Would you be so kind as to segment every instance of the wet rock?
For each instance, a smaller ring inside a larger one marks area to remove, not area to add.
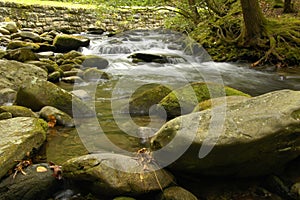
[[[215,98],[217,97],[230,96],[244,96],[249,97],[249,95],[235,89],[225,86],[217,84],[211,83],[195,82],[197,83],[192,83],[172,91],[171,93],[170,93],[160,101],[159,105],[163,107],[167,113],[168,118],[172,118],[175,117],[192,112],[196,105],[201,102],[207,100],[211,98],[211,96]]]
[[[17,94],[16,103],[23,106],[30,108],[34,111],[39,111],[42,107],[47,106],[52,106],[72,116],[75,114],[78,117],[86,117],[93,116],[94,112],[83,102],[78,98],[74,96],[70,93],[63,89],[50,82],[43,80],[32,80],[19,89]]]
[[[42,164],[37,164],[29,166],[23,170],[27,174],[25,175],[18,173],[14,179],[12,175],[3,180],[0,184],[0,199],[11,200],[21,199],[24,200],[45,200],[52,196],[52,194],[59,185],[58,181],[52,176],[53,172],[48,164],[44,163],[40,163]],[[37,171],[38,168],[42,168],[47,171],[41,172]]]
[[[198,198],[190,192],[185,189],[181,187],[175,186],[171,186],[173,187],[166,188],[163,192],[160,198],[158,199],[163,200],[198,200]]]
[[[78,84],[86,82],[78,76],[71,76],[67,77],[64,77],[60,80],[67,83],[74,84],[76,84],[74,83]]]
[[[84,47],[88,46],[90,41],[87,37],[70,35],[62,34],[56,36],[53,42],[53,44],[56,48],[58,52],[67,52],[72,50],[76,50],[80,47]]]
[[[1,164],[0,169],[0,179],[11,169],[16,165],[15,160],[20,160],[24,158],[26,154],[34,149],[38,149],[42,145],[46,139],[47,124],[44,120],[35,118],[25,117],[18,117],[10,119],[0,121],[0,133],[1,137],[0,144],[0,150],[1,154],[0,161]]]
[[[59,66],[60,69],[64,72],[72,70],[74,68],[78,68],[79,66],[77,64],[73,63],[69,64],[71,63],[67,64],[64,64]]]
[[[89,68],[106,69],[109,64],[109,63],[106,59],[99,56],[93,55],[88,55],[79,57],[78,58],[82,60],[82,61],[81,65],[84,67]]]
[[[217,122],[212,122],[212,110],[210,109],[178,117],[168,122],[159,130],[151,141],[151,145],[154,150],[163,147],[166,156],[155,157],[155,159],[166,162],[172,155],[177,150],[184,147],[188,142],[192,143],[179,159],[170,165],[172,169],[185,173],[220,176],[234,176],[243,177],[264,175],[276,172],[284,167],[287,163],[300,155],[299,146],[300,145],[299,132],[300,106],[299,108],[300,92],[287,90],[281,90],[248,99],[232,105],[228,105],[226,109],[226,114],[223,119],[218,118],[218,124],[222,123],[222,130],[209,125]],[[209,153],[201,152],[201,156],[199,159],[199,151],[203,144]],[[221,116],[223,112],[219,110],[217,117]],[[217,129],[213,132],[209,132],[212,128]],[[209,152],[209,147],[213,147],[212,151]],[[172,139],[172,145],[167,145]],[[216,107],[215,113],[218,111],[218,107]],[[173,137],[178,136],[176,140]]]
[[[11,105],[9,106],[0,106],[0,110],[1,109],[12,114],[12,117],[37,117],[37,116],[33,111],[28,108],[21,106]]]
[[[9,88],[3,88],[5,89],[0,89],[0,105],[12,104],[14,101],[16,97],[17,92],[16,91]]]
[[[206,100],[200,103],[194,108],[192,112],[198,112],[203,110],[210,109],[212,106],[217,107],[215,106],[220,106],[224,105],[225,106],[234,104],[240,102],[249,98],[250,97],[244,96],[227,96],[225,97],[214,98],[212,99]]]
[[[67,60],[71,60],[81,56],[83,56],[83,54],[77,51],[73,50],[63,55],[64,59]]]
[[[36,79],[41,79],[46,80],[47,78],[47,72],[34,65],[21,63],[22,62],[4,60],[0,60],[0,89],[9,88],[16,90],[26,82],[26,81]]]
[[[9,112],[4,112],[6,111],[2,112],[0,110],[0,120],[10,119],[13,118],[12,114]]]
[[[54,83],[59,82],[61,77],[61,73],[57,71],[53,72],[48,75],[48,79],[47,80]]]
[[[45,52],[50,51],[55,52],[56,51],[56,47],[50,44],[44,43],[36,43],[41,47],[37,50],[40,52]],[[52,41],[48,41],[51,42],[52,44]],[[44,38],[43,39],[44,41]]]
[[[41,118],[45,119],[48,123],[49,120],[49,117],[50,115],[55,117],[56,121],[57,124],[60,125],[68,127],[75,127],[73,119],[67,114],[58,109],[54,107],[48,106],[46,106],[42,108],[39,113]]]
[[[144,85],[136,90],[133,94],[130,100],[129,105],[129,110],[130,114],[135,115],[148,115],[149,113],[149,109],[157,104],[166,96],[172,91],[171,89],[163,85],[155,84],[146,84],[148,85]]]
[[[164,63],[172,63],[174,64],[179,63],[183,63],[187,61],[183,58],[177,55],[168,54],[162,53],[153,54],[149,52],[150,53],[144,52],[136,52],[138,53],[134,53],[128,57],[134,60],[132,61],[136,63],[141,62],[147,62]]]
[[[28,39],[34,42],[40,42],[42,41],[41,37],[37,34],[29,31],[20,31],[22,32],[18,32],[11,35],[12,40],[13,39],[18,38],[22,38],[22,40],[24,40]]]
[[[4,35],[10,35],[10,33],[7,29],[0,27],[0,33]]]
[[[90,34],[96,34],[100,35],[104,33],[106,31],[102,28],[98,27],[90,27],[89,29],[88,27],[87,33]]]
[[[95,68],[88,68],[90,69],[86,69],[83,73],[83,79],[88,82],[96,82],[100,80],[101,79],[109,80],[108,79],[110,78],[108,74],[105,72]]]
[[[13,50],[8,50],[6,51],[6,55],[4,57],[9,60],[14,60],[22,62],[34,60],[39,60],[39,58],[35,55],[31,49],[21,48]]]
[[[129,194],[134,196],[148,192],[161,190],[160,187],[164,188],[171,184],[174,181],[173,176],[166,171],[162,169],[155,171],[145,171],[143,166],[138,159],[131,157],[117,154],[107,153],[103,153],[99,154],[92,154],[75,158],[67,161],[63,164],[64,176],[75,181],[85,182],[89,189],[93,192],[111,196],[116,195]],[[146,165],[150,169],[154,169],[158,167],[150,162]]]
[[[45,51],[43,52],[37,53],[35,54],[39,57],[37,58],[43,58],[48,59],[54,56],[54,52],[50,51]]]
[[[34,50],[34,51],[39,49],[40,47],[39,45],[34,43],[21,41],[17,40],[12,40],[14,41],[10,41],[7,46],[7,50],[11,50],[21,48],[26,48]]]

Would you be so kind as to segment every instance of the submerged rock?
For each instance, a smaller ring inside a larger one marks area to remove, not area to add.
[[[108,80],[110,77],[107,73],[103,71],[96,68],[88,68],[90,69],[86,69],[83,73],[83,79],[88,82],[96,82],[100,80],[101,79],[103,79]]]
[[[138,195],[153,191],[158,191],[174,182],[173,175],[162,169],[155,171],[151,171],[158,167],[151,162],[147,163],[147,166],[144,166],[139,159],[122,155],[110,153],[101,153],[99,154],[92,154],[75,158],[70,160],[63,164],[64,176],[67,178],[75,181],[84,182],[87,187],[93,192],[111,196],[116,195],[128,194],[133,195]]]
[[[16,103],[23,106],[30,108],[34,111],[39,111],[42,107],[47,106],[52,106],[72,116],[76,114],[77,117],[85,117],[94,116],[93,112],[90,107],[89,107],[83,102],[78,98],[72,95],[72,94],[50,82],[42,80],[33,80],[27,83],[22,87],[19,90],[17,94]]]
[[[235,89],[225,86],[213,83],[195,82],[197,83],[192,83],[172,91],[171,93],[170,93],[160,101],[159,105],[163,107],[167,113],[168,118],[173,118],[178,116],[192,112],[196,105],[201,102],[210,99],[211,97],[216,98],[216,97],[233,96],[243,96],[250,97],[249,95]]]
[[[264,175],[275,172],[283,168],[286,163],[294,159],[300,155],[300,139],[299,135],[300,125],[300,91],[281,90],[248,99],[232,105],[228,105],[226,109],[226,116],[223,112],[224,122],[216,116],[222,116],[222,112],[214,114],[218,121],[212,122],[212,111],[215,109],[210,109],[178,117],[166,123],[156,134],[151,141],[151,145],[153,149],[159,149],[163,147],[166,156],[161,156],[157,155],[156,160],[165,161],[175,152],[191,141],[191,144],[186,151],[182,151],[183,155],[169,166],[174,170],[192,174],[222,176],[234,176],[243,177]],[[202,146],[205,148],[213,147],[212,151],[204,157],[199,158],[199,151]],[[217,124],[222,125],[221,129],[211,132]],[[172,140],[172,145],[165,146]],[[176,136],[178,136],[176,140],[172,139]]]
[[[35,118],[27,117],[18,117],[10,119],[0,121],[0,133],[1,137],[0,144],[0,164],[1,162],[0,169],[0,178],[2,178],[8,171],[14,167],[16,163],[15,160],[22,160],[27,154],[27,152],[31,152],[33,149],[37,149],[43,144],[46,139],[47,124],[44,120]]]
[[[14,179],[12,175],[3,180],[0,184],[0,199],[11,200],[15,200],[19,199],[26,200],[45,200],[52,196],[52,194],[59,185],[56,179],[52,176],[53,172],[48,164],[43,163],[41,164],[37,164],[29,166],[24,169],[25,175],[18,173]],[[37,169],[45,169],[41,172]]]
[[[187,61],[183,58],[177,55],[163,53],[159,53],[155,54],[146,52],[136,52],[138,53],[134,53],[128,57],[134,60],[132,61],[136,63],[141,62],[147,62],[164,63],[173,63],[171,64],[183,63]]]

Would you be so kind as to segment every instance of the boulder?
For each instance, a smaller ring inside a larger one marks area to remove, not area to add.
[[[0,89],[0,105],[11,104],[15,101],[16,95],[17,92],[9,88],[3,88],[5,89]]]
[[[19,62],[16,61],[0,60],[0,89],[9,88],[16,90],[21,86],[28,80],[37,79],[41,79],[46,80],[47,78],[47,72],[36,66],[30,64],[26,64]]]
[[[11,35],[12,40],[13,39],[18,38],[22,38],[22,40],[24,40],[28,39],[34,42],[41,42],[42,40],[42,39],[38,34],[28,31],[22,31],[15,33]]]
[[[13,40],[9,42],[7,46],[7,50],[9,50],[21,48],[26,48],[34,50],[34,51],[39,49],[40,47],[39,45],[31,42],[26,42],[17,40]]]
[[[14,33],[18,32],[18,28],[16,23],[14,22],[1,22],[0,25],[0,27],[4,28],[10,32],[11,34]]]
[[[22,106],[12,105],[10,106],[0,106],[0,109],[10,113],[12,114],[12,117],[37,117],[37,116],[33,111],[28,108]]]
[[[162,63],[160,64],[167,63],[174,63],[172,64],[183,63],[187,61],[183,58],[177,55],[162,53],[158,53],[154,54],[146,51],[147,52],[136,52],[130,55],[129,58],[134,59],[132,60],[134,63],[143,62],[149,62]]]
[[[133,94],[129,102],[129,110],[130,114],[135,115],[148,115],[149,113],[149,109],[157,104],[166,96],[172,91],[171,89],[163,85],[157,84],[146,84],[148,85],[144,85],[136,90]]]
[[[82,36],[78,36],[63,34],[59,34],[58,36],[57,34],[53,41],[53,44],[56,48],[58,52],[67,52],[72,50],[76,50],[80,47],[84,47],[88,46],[90,42],[89,38]]]
[[[88,82],[96,82],[100,80],[101,79],[109,80],[108,79],[110,78],[108,74],[107,73],[96,68],[88,68],[90,69],[86,69],[83,73],[83,79]]]
[[[3,57],[9,60],[14,60],[18,61],[23,62],[34,60],[39,60],[39,59],[36,54],[35,55],[31,49],[23,48],[18,48],[20,49],[8,50],[6,51],[6,55]]]
[[[300,99],[300,91],[282,90],[247,99],[232,105],[228,105],[224,114],[224,124],[220,118],[221,113],[214,114],[215,121],[213,118],[212,112],[215,108],[178,117],[166,123],[161,128],[151,140],[151,145],[154,150],[162,148],[162,152],[166,154],[157,154],[155,159],[161,161],[168,160],[176,150],[181,150],[187,146],[184,145],[190,145],[188,149],[182,151],[183,155],[169,166],[174,170],[199,175],[232,176],[244,177],[265,175],[276,172],[284,167],[286,163],[294,159],[300,155],[300,142],[299,131],[300,109],[299,105]],[[201,146],[208,155],[201,151],[201,159],[199,156]],[[220,129],[216,128],[217,123],[221,126]],[[210,147],[214,148],[208,153]],[[166,146],[171,140],[171,145]],[[216,107],[217,112],[219,107]]]
[[[162,169],[156,171],[152,171],[158,166],[149,161],[145,167],[141,162],[143,161],[133,157],[110,153],[100,153],[98,154],[91,154],[71,159],[64,163],[62,166],[64,170],[64,177],[65,177],[74,181],[85,182],[88,187],[93,192],[111,196],[116,195],[122,195],[126,194],[136,196],[148,192],[161,190],[171,184],[174,180],[172,175],[166,171]]]
[[[198,198],[190,192],[183,188],[178,186],[173,186],[165,189],[164,190],[160,198],[158,199],[163,200],[198,200]]]
[[[24,175],[19,172],[13,179],[13,175],[9,176],[0,183],[0,199],[11,200],[21,199],[24,200],[34,200],[36,199],[45,200],[52,196],[54,192],[58,187],[58,183],[56,179],[52,176],[53,172],[49,165],[45,163],[40,163],[42,164],[37,164],[31,165],[24,169],[25,175]]]
[[[225,97],[214,98],[212,99],[206,100],[200,103],[194,108],[192,112],[198,112],[203,110],[210,109],[212,106],[217,107],[215,106],[220,106],[224,104],[229,105],[234,104],[240,102],[249,98],[250,97],[244,96],[227,96]]]
[[[73,120],[69,115],[54,107],[50,106],[46,106],[42,108],[39,113],[40,113],[40,117],[44,119],[48,122],[49,121],[49,117],[50,115],[55,117],[56,121],[57,124],[60,125],[68,127],[73,127],[75,126]]]
[[[212,95],[213,98],[225,96],[245,96],[250,97],[249,95],[235,89],[225,86],[213,83],[195,82],[179,88],[174,90],[165,97],[160,101],[159,105],[163,107],[167,113],[168,118],[173,118],[185,114],[192,112],[196,105],[201,102],[210,99]],[[180,99],[180,101],[177,100]]]
[[[99,56],[95,55],[88,55],[79,57],[77,58],[82,61],[81,65],[84,67],[89,68],[106,69],[109,64],[108,60]]]
[[[16,100],[16,104],[30,108],[34,111],[39,111],[42,107],[47,106],[52,106],[72,116],[74,113],[78,117],[89,117],[94,115],[94,111],[78,98],[72,95],[72,94],[50,82],[43,80],[32,80],[19,89]]]
[[[31,152],[34,148],[37,149],[43,144],[46,139],[46,133],[48,128],[47,124],[44,120],[36,118],[26,117],[18,117],[10,119],[0,121],[0,133],[1,137],[0,144],[0,155],[1,153],[0,162],[1,163],[0,170],[0,179],[10,170],[16,165],[15,160],[22,160],[26,156],[28,152]]]

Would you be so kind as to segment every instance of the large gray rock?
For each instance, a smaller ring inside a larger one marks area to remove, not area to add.
[[[27,117],[19,117],[0,121],[0,134],[1,138],[0,143],[0,178],[2,178],[9,170],[13,168],[16,163],[15,160],[20,160],[24,158],[27,154],[29,152],[34,148],[38,149],[42,145],[46,139],[47,123],[43,120],[35,118]]]
[[[299,135],[300,127],[300,91],[282,90],[244,100],[239,103],[228,105],[226,109],[225,115],[220,119],[221,112],[216,113],[220,106],[214,108],[215,115],[213,117],[218,120],[212,120],[212,110],[210,109],[175,118],[167,123],[159,130],[151,141],[152,149],[164,148],[160,150],[166,154],[154,154],[156,160],[162,161],[167,160],[174,155],[172,153],[179,149],[189,142],[193,142],[187,150],[183,149],[179,150],[184,154],[181,157],[170,165],[171,169],[187,173],[206,175],[214,175],[218,176],[222,175],[239,176],[243,177],[264,175],[274,172],[283,168],[285,164],[300,155],[300,139]],[[213,146],[212,151],[203,158],[199,158],[199,151],[204,142],[206,150]],[[222,124],[223,118],[226,118],[221,130],[215,127]],[[171,140],[176,136],[176,140]],[[171,141],[170,145],[166,146]]]
[[[86,117],[93,116],[93,112],[90,107],[89,107],[82,101],[78,98],[72,95],[72,94],[50,82],[43,80],[32,80],[19,89],[16,100],[16,104],[30,108],[34,111],[39,111],[42,107],[47,106],[52,106],[72,116],[74,113],[78,117]]]
[[[13,180],[13,175],[9,176],[0,183],[0,199],[11,200],[16,200],[20,199],[25,200],[45,200],[52,196],[52,195],[58,187],[58,183],[56,179],[52,175],[53,171],[48,164],[44,163],[40,164],[37,164],[29,166],[23,170],[26,174],[25,176],[19,172]],[[38,168],[39,169],[47,170],[45,171],[39,172]]]
[[[6,88],[10,88],[16,90],[27,80],[31,80],[36,78],[40,79],[47,80],[47,72],[36,66],[28,64],[24,64],[16,61],[0,60],[0,89]]]
[[[122,195],[124,194],[137,195],[153,191],[158,191],[168,186],[174,181],[173,176],[166,171],[162,169],[155,171],[153,171],[157,166],[151,162],[147,163],[147,167],[143,165],[141,160],[131,157],[117,154],[107,153],[103,153],[99,154],[92,154],[75,158],[63,163],[64,177],[77,181],[87,181],[90,185],[90,189],[96,193],[100,193],[112,196],[113,195]]]

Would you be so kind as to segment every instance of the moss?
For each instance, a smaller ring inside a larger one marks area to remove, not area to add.
[[[225,86],[213,83],[196,82],[182,87],[175,90],[168,95],[160,101],[160,105],[165,109],[167,113],[169,118],[171,118],[185,114],[190,113],[198,103],[202,102],[211,98],[211,97],[216,98],[216,97],[229,96],[235,95],[236,96],[245,96],[250,97],[249,95],[235,89]]]

